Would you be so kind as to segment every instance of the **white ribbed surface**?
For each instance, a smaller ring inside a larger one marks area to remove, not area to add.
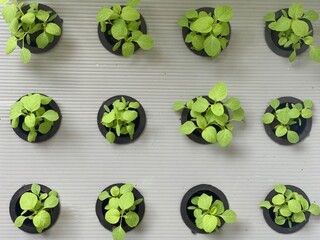
[[[214,238],[243,240],[274,239],[316,240],[320,234],[319,219],[312,217],[306,227],[296,234],[285,236],[276,233],[267,226],[257,205],[277,182],[295,185],[303,189],[312,201],[320,202],[319,181],[319,148],[318,143],[320,139],[319,110],[320,65],[312,62],[305,53],[293,64],[271,52],[265,43],[263,15],[287,6],[294,1],[282,0],[231,0],[227,1],[181,0],[144,0],[138,8],[146,19],[149,34],[157,41],[153,50],[145,52],[140,50],[130,60],[112,55],[103,48],[98,39],[95,16],[101,6],[114,4],[100,0],[79,0],[57,1],[44,1],[59,13],[64,20],[63,36],[54,50],[42,55],[34,55],[32,60],[27,66],[22,64],[17,53],[12,56],[5,56],[5,43],[9,35],[7,25],[0,19],[0,204],[0,240],[59,239],[63,240],[86,239],[111,239],[111,234],[101,226],[95,214],[95,201],[100,191],[108,185],[118,182],[133,182],[145,197],[146,207],[145,217],[137,229],[129,233],[126,239],[151,240],[173,240],[210,239]],[[221,149],[215,145],[204,146],[194,143],[178,132],[180,115],[171,110],[172,103],[177,100],[185,101],[199,95],[205,95],[219,80],[227,83],[230,95],[240,99],[246,111],[246,125],[240,125],[234,132],[234,141],[228,149]],[[229,47],[215,61],[192,54],[183,43],[180,29],[176,23],[187,9],[227,4],[234,8],[235,15],[232,21],[232,37]],[[57,223],[51,230],[42,235],[29,235],[15,228],[9,216],[8,207],[12,195],[20,186],[32,182],[39,182],[57,190],[61,196],[62,211]],[[188,189],[200,183],[208,183],[220,188],[227,196],[231,208],[238,213],[238,222],[226,225],[216,235],[193,235],[182,221],[179,210],[181,198]],[[9,108],[15,101],[28,92],[40,92],[51,96],[59,105],[63,115],[62,125],[57,135],[46,143],[38,144],[29,144],[17,137],[9,125]],[[261,117],[271,98],[289,95],[302,99],[310,98],[315,102],[313,127],[310,136],[300,144],[291,147],[279,146],[268,138],[261,123]],[[101,103],[108,98],[118,94],[130,95],[142,103],[147,113],[147,125],[143,134],[135,143],[124,146],[108,144],[99,132],[96,122],[96,115]],[[316,0],[302,0],[307,10],[313,8],[320,12],[320,2]],[[314,26],[316,39],[319,45],[320,26],[318,21]]]

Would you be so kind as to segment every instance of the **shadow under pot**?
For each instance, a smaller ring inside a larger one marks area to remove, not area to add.
[[[108,34],[111,30],[112,25],[111,24],[107,24],[105,33],[101,31],[101,26],[99,22],[98,27],[98,33],[99,39],[101,43],[104,47],[106,49],[111,53],[118,56],[122,56],[122,46],[124,42],[124,40],[122,40],[121,45],[116,51],[113,51],[113,49],[114,45],[120,40],[116,40],[110,33],[110,35]],[[147,34],[147,28],[145,20],[141,14],[140,13],[140,17],[139,21],[141,21],[141,25],[140,25],[139,29],[143,34]],[[136,52],[141,47],[135,42],[133,42],[135,49],[134,47],[134,52]]]
[[[27,192],[31,192],[31,190],[32,184],[28,184],[23,186],[15,192],[15,193],[11,199],[9,209],[10,216],[13,222],[15,221],[18,216],[20,216],[23,211],[20,207],[20,206],[19,202],[22,195]],[[60,211],[60,201],[57,206],[55,208],[49,209],[47,210],[51,217],[51,223],[49,227],[42,230],[44,231],[41,232],[44,232],[51,228],[54,225],[58,218]],[[28,219],[26,219],[20,229],[28,233],[38,233],[35,226],[33,224],[32,220]],[[48,193],[52,190],[46,186],[39,184],[41,188],[41,193]],[[27,216],[31,214],[27,213],[23,215]]]
[[[99,200],[99,197],[96,202],[96,214],[102,226],[112,232],[114,228],[118,227],[120,225],[120,221],[116,224],[111,224],[105,220],[105,215],[107,211],[108,210],[105,210],[106,205],[107,205],[109,200],[107,199],[103,201]],[[140,204],[136,205],[136,209],[133,211],[138,214],[139,218],[139,222],[138,225],[140,224],[143,218],[145,211],[145,202],[143,197],[141,193],[135,188],[133,188],[132,192],[135,198],[135,200],[142,198],[143,200]],[[112,187],[116,186],[120,187],[125,184],[121,183],[116,183],[118,184],[113,184],[109,186],[101,192],[106,191],[109,193]],[[122,227],[125,232],[128,232],[134,229],[128,226],[125,221],[122,221]]]
[[[192,43],[189,43],[185,42],[186,37],[191,31],[189,28],[185,27],[183,27],[182,30],[182,34],[184,42],[188,49],[195,54],[199,56],[207,57],[211,57],[203,50],[199,51],[197,51],[192,47]],[[214,13],[214,8],[208,7],[204,7],[196,10],[198,13],[202,11],[206,12],[207,13]],[[230,33],[226,36],[225,37],[228,41],[226,46],[228,46],[231,38],[231,26],[229,22],[226,24],[228,24],[230,31]],[[221,53],[223,50],[225,49],[221,49]]]
[[[308,222],[310,217],[310,212],[306,210],[305,215],[306,219],[303,223],[298,223],[292,222],[292,228],[289,228],[289,225],[287,220],[284,225],[279,225],[275,223],[275,215],[272,208],[269,209],[263,208],[263,215],[266,222],[269,226],[271,228],[275,231],[279,233],[286,234],[288,234],[296,232],[303,228]],[[310,206],[310,201],[307,195],[300,188],[290,185],[285,185],[287,189],[289,189],[301,195],[308,201],[308,202]],[[265,200],[271,202],[273,197],[278,194],[275,190],[273,190],[266,196]]]
[[[267,23],[266,21],[265,32],[265,39],[267,44],[271,51],[280,56],[288,58],[293,51],[293,47],[285,48],[283,47],[278,44],[279,39],[278,32],[270,29],[268,26],[271,22],[269,20]],[[300,49],[296,50],[296,56],[300,55],[304,52],[310,47],[302,41]],[[307,19],[301,19],[301,20],[306,22],[308,25],[311,32],[309,36],[313,36],[313,27],[311,22]],[[282,15],[282,10],[278,10],[275,14],[275,19],[278,20]],[[288,13],[288,8],[284,9],[282,9]]]
[[[128,134],[117,136],[115,129],[111,128],[109,129],[115,134],[115,138],[114,143],[119,144],[125,144],[130,143],[136,140],[142,133],[145,127],[146,123],[146,115],[144,109],[140,103],[139,104],[139,108],[135,110],[138,112],[138,116],[133,122],[135,125],[135,129],[132,140],[129,135],[130,134]],[[98,128],[105,139],[108,131],[107,127],[102,124],[101,121],[105,112],[104,105],[108,106],[108,107],[111,111],[113,108],[113,102],[124,97],[126,101],[133,102],[138,102],[137,100],[129,96],[121,95],[119,95],[112,97],[107,100],[103,102],[98,112],[97,119]]]
[[[222,201],[226,210],[229,209],[229,205],[226,197],[222,191],[215,187],[211,185],[205,184],[201,184],[194,187],[193,187],[189,190],[187,192],[184,196],[181,202],[180,211],[182,218],[184,222],[191,231],[192,233],[209,234],[203,230],[198,228],[195,223],[196,218],[195,218],[192,210],[187,210],[188,207],[193,205],[191,201],[193,197],[200,196],[204,193],[208,195],[213,197],[213,201],[218,200]],[[221,224],[220,229],[224,224],[225,222],[221,218]]]
[[[307,119],[301,118],[301,126],[297,123],[293,125],[290,126],[290,129],[296,132],[299,136],[299,141],[298,143],[305,139],[309,134],[311,130],[312,124],[312,118]],[[275,133],[275,128],[279,123],[278,121],[274,121],[270,124],[264,124],[264,128],[268,136],[275,142],[281,145],[294,145],[288,141],[286,134],[282,137],[277,137]],[[278,108],[279,109],[284,108],[287,103],[290,105],[291,104],[303,103],[302,101],[296,98],[292,97],[282,97],[277,99],[281,102]],[[265,112],[266,113],[270,113],[274,114],[275,110],[270,106],[269,105]]]
[[[38,131],[37,130],[37,135],[36,140],[30,143],[37,143],[46,141],[51,138],[56,134],[60,127],[62,119],[62,115],[60,109],[55,101],[53,99],[46,105],[42,105],[41,103],[41,107],[44,107],[45,111],[52,110],[53,110],[58,113],[59,117],[59,119],[53,123],[53,125],[48,133],[44,134],[43,134]],[[19,120],[19,124],[17,128],[12,128],[17,135],[22,139],[28,142],[28,136],[29,132],[25,131],[22,126],[22,124],[24,121],[24,117],[20,116]],[[39,94],[43,96],[48,97],[47,95],[39,93]]]
[[[57,17],[51,22],[56,24],[60,27],[61,31],[61,35],[59,36],[54,36],[54,40],[50,43],[44,48],[38,48],[36,41],[36,39],[42,32],[43,31],[38,31],[33,34],[30,34],[30,46],[25,39],[24,43],[24,47],[30,50],[31,53],[43,53],[48,51],[55,47],[60,39],[60,38],[62,34],[62,28],[63,20],[57,15]],[[50,16],[50,17],[56,14],[57,14],[54,10],[48,6],[43,4],[39,4],[38,7],[39,10],[50,11],[51,11]],[[22,11],[25,13],[29,10],[30,6],[29,4],[22,7]],[[21,40],[17,43],[20,48],[22,48],[22,42]],[[38,21],[40,20],[36,19],[36,23],[40,22]]]

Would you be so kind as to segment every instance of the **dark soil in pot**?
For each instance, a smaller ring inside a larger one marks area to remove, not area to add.
[[[182,218],[184,222],[194,234],[199,233],[203,234],[207,234],[204,230],[197,228],[196,224],[195,223],[195,218],[192,210],[188,210],[187,208],[188,206],[192,206],[191,199],[196,196],[201,196],[201,194],[205,193],[209,195],[213,196],[213,201],[217,200],[221,200],[223,203],[226,210],[229,209],[229,205],[226,197],[222,191],[215,187],[211,185],[205,184],[201,184],[194,187],[187,191],[187,192],[184,196],[181,202],[180,211]],[[221,224],[220,229],[224,224],[224,222],[222,218],[221,220]]]
[[[132,141],[131,138],[130,140],[129,134],[117,136],[115,130],[113,129],[111,130],[115,133],[116,137],[114,143],[121,144],[125,144],[130,143],[136,140],[142,133],[145,127],[146,123],[146,115],[144,110],[141,104],[139,103],[140,105],[138,109],[135,110],[138,112],[138,118],[134,120],[135,126],[135,130]],[[97,119],[98,128],[105,139],[107,133],[107,129],[101,122],[103,116],[105,112],[104,105],[108,106],[111,111],[113,108],[112,104],[115,100],[120,99],[123,97],[127,100],[125,101],[134,102],[138,102],[137,100],[131,97],[123,95],[119,95],[112,97],[107,100],[103,102],[98,112]]]
[[[110,231],[111,231],[115,228],[120,225],[120,222],[114,225],[109,223],[105,220],[105,215],[107,211],[106,212],[105,207],[108,203],[108,200],[102,201],[99,200],[99,197],[96,202],[96,214],[102,226]],[[139,224],[140,224],[143,218],[145,210],[145,202],[144,200],[139,204],[137,205],[135,210],[133,211],[136,212],[139,216]],[[135,200],[142,198],[144,199],[141,193],[135,188],[133,190],[133,195],[134,193]],[[128,226],[124,220],[122,223],[122,228],[123,228],[125,232],[129,232],[133,229],[135,229]],[[110,192],[111,188],[114,186],[118,186],[119,188],[123,185],[125,184],[121,183],[116,183],[118,184],[113,184],[104,189],[102,192],[105,191]]]
[[[15,192],[15,193],[11,199],[9,208],[10,216],[13,222],[14,222],[17,217],[22,213],[22,209],[20,208],[19,201],[21,196],[26,192],[31,192],[31,188],[32,184],[28,184],[23,186]],[[58,218],[60,211],[60,201],[59,204],[54,208],[49,210],[48,212],[50,213],[51,217],[51,225],[47,228],[43,230],[43,232],[47,231],[49,229],[54,225]],[[38,233],[31,220],[27,219],[26,218],[23,225],[19,228],[22,230],[29,233]],[[41,188],[41,192],[46,193],[50,193],[51,189],[43,185],[39,184]],[[26,213],[25,216],[27,215]]]
[[[53,42],[49,43],[46,47],[42,49],[37,47],[36,40],[36,38],[40,35],[41,31],[35,32],[34,34],[30,35],[31,44],[29,45],[25,40],[24,43],[25,48],[29,49],[31,53],[43,53],[48,51],[55,47],[60,39],[60,36],[61,38],[63,28],[62,27],[63,20],[58,16],[52,21],[52,22],[58,25],[61,29],[61,35],[59,36],[55,36]],[[51,8],[43,4],[39,4],[38,10],[39,9],[46,11],[51,11],[50,17],[57,13]],[[22,11],[26,13],[30,7],[30,5],[29,4],[22,7]],[[22,47],[22,41],[18,41],[18,45],[21,49]]]
[[[186,43],[185,40],[186,36],[192,31],[189,28],[185,27],[183,27],[182,30],[182,34],[184,43],[185,43],[189,50],[193,52],[195,54],[200,56],[209,57],[205,51],[204,50],[198,51],[194,50],[191,43]],[[204,7],[196,10],[197,12],[204,11],[208,13],[210,13],[208,12],[214,13],[214,8],[208,7]],[[231,27],[230,23],[228,23],[230,31],[229,35],[225,36],[225,38],[229,40],[227,44],[228,47],[230,41],[231,35]],[[221,53],[223,50],[224,49],[221,49]]]
[[[268,26],[271,22],[266,22],[265,31],[265,39],[268,46],[271,50],[271,51],[280,56],[288,58],[294,49],[292,47],[286,48],[283,47],[278,44],[279,39],[278,34],[279,32],[271,30]],[[297,56],[301,54],[306,51],[309,47],[310,46],[306,45],[302,40],[301,48],[296,51]],[[301,19],[304,21],[308,24],[309,28],[312,32],[311,32],[310,36],[313,36],[313,28],[312,24],[309,20],[305,19]],[[281,9],[275,13],[276,19],[276,20],[280,18],[282,15]],[[288,14],[288,8],[286,9],[282,9],[285,10]]]
[[[275,215],[272,210],[274,209],[269,209],[263,208],[263,214],[266,222],[274,231],[285,234],[288,234],[296,232],[303,228],[307,223],[309,220],[310,216],[310,212],[305,212],[306,219],[307,220],[301,223],[292,223],[292,228],[289,228],[288,222],[287,222],[283,225],[278,225],[274,222],[275,216]],[[300,188],[290,185],[285,185],[287,188],[302,195],[309,203],[310,205],[310,201],[308,197]],[[273,197],[277,194],[275,190],[273,190],[266,196],[265,200],[271,202]]]
[[[117,40],[107,33],[111,30],[111,27],[113,27],[109,24],[107,25],[106,30],[107,31],[103,32],[101,30],[100,22],[98,25],[98,33],[99,39],[102,45],[110,52],[118,56],[122,56],[122,48],[121,50],[122,45],[115,51],[112,50],[114,45],[119,41]],[[145,20],[141,14],[140,13],[140,17],[139,21],[141,21],[141,24],[139,29],[143,34],[147,34],[147,28]],[[135,53],[139,48],[140,50],[140,46],[135,42],[133,42],[135,47]],[[123,39],[122,42],[124,43]]]
[[[293,131],[297,132],[299,136],[299,140],[298,144],[300,142],[308,136],[311,130],[312,124],[312,118],[308,119],[301,118],[302,120],[301,126],[300,127],[298,123],[290,127]],[[281,145],[294,145],[287,140],[287,135],[284,136],[279,138],[275,135],[275,131],[274,127],[280,123],[276,121],[272,122],[274,123],[268,124],[264,124],[264,127],[267,134],[273,141]],[[285,107],[286,103],[292,104],[291,103],[295,104],[299,103],[303,104],[304,103],[300,100],[296,98],[292,97],[282,97],[277,99],[281,102],[280,103],[279,109]],[[265,112],[274,113],[274,109],[270,106],[269,105]]]
[[[38,133],[36,138],[34,142],[31,143],[36,143],[43,142],[49,139],[55,135],[59,129],[61,124],[62,119],[62,115],[60,110],[56,102],[52,99],[50,103],[47,105],[40,105],[45,108],[46,111],[51,109],[57,112],[59,116],[59,119],[55,122],[54,123],[50,131],[46,134],[41,134],[40,132],[36,132]],[[26,141],[28,141],[28,134],[29,132],[24,131],[22,127],[23,119],[24,119],[23,116],[20,116],[19,120],[19,124],[17,128],[13,128],[14,132],[22,139]],[[47,96],[47,95],[40,93],[39,92],[40,95]],[[20,97],[19,101],[21,99]]]

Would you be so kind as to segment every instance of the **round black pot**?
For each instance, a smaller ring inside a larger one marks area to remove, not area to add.
[[[25,39],[24,43],[24,47],[30,50],[31,53],[43,53],[48,51],[55,47],[60,39],[60,36],[61,38],[63,28],[62,27],[63,21],[58,15],[52,22],[58,25],[61,29],[61,35],[59,36],[55,36],[53,42],[49,43],[46,47],[42,49],[37,47],[36,40],[36,39],[42,32],[39,31],[34,33],[35,34],[30,35],[31,44],[29,45],[26,41]],[[38,9],[41,10],[47,11],[51,11],[50,17],[57,13],[51,8],[43,4],[39,4],[39,5]],[[28,5],[23,6],[22,9],[23,12],[26,13],[30,7],[29,3]],[[22,47],[22,41],[18,41],[18,45],[21,49]]]
[[[59,129],[62,119],[62,115],[60,110],[56,102],[52,99],[50,103],[47,105],[40,105],[45,108],[46,111],[51,109],[57,112],[59,116],[59,119],[55,122],[54,123],[51,129],[48,133],[44,135],[39,132],[36,133],[38,133],[36,138],[34,142],[31,143],[37,143],[45,141],[49,139],[55,135]],[[14,132],[22,139],[28,142],[28,134],[29,132],[24,131],[22,127],[22,124],[24,120],[23,116],[20,116],[19,120],[19,124],[17,128],[13,128]],[[40,93],[39,94],[47,97],[47,95]],[[19,101],[21,99],[20,97]]]
[[[301,125],[300,127],[298,123],[296,124],[291,126],[291,130],[293,130],[298,133],[299,137],[299,141],[298,144],[300,142],[308,136],[311,130],[312,124],[312,118],[308,119],[306,119],[302,118]],[[275,135],[275,131],[274,127],[280,123],[277,121],[275,121],[270,124],[264,124],[264,127],[267,134],[273,141],[281,145],[294,145],[288,141],[286,135],[280,138]],[[304,103],[300,100],[296,98],[292,97],[282,97],[277,99],[281,102],[280,103],[279,109],[285,107],[286,103],[292,104],[291,103],[295,104],[299,103],[303,104]],[[265,112],[266,113],[275,113],[274,109],[270,106],[269,105]]]
[[[210,196],[210,195],[213,196],[213,201],[217,200],[221,200],[223,203],[226,210],[229,209],[229,205],[226,197],[222,191],[215,187],[211,185],[205,184],[201,184],[194,187],[187,191],[187,192],[184,196],[181,202],[180,210],[182,218],[184,222],[194,234],[199,233],[204,234],[208,234],[203,230],[198,228],[195,223],[195,218],[192,210],[188,210],[187,208],[188,206],[192,206],[191,199],[196,196],[201,196],[201,194],[205,193]],[[224,222],[222,218],[221,220],[221,224],[220,229],[224,224]]]
[[[21,214],[23,210],[21,209],[19,203],[21,195],[26,192],[31,192],[31,188],[32,184],[28,184],[23,186],[15,192],[15,193],[11,199],[9,209],[10,215],[13,222],[14,222],[17,217]],[[47,228],[43,230],[43,232],[48,230],[49,229],[54,225],[58,218],[60,211],[60,201],[59,203],[55,208],[51,209],[48,210],[51,216],[51,225]],[[19,228],[22,230],[29,233],[38,233],[36,229],[31,220],[27,219],[26,218],[23,225]],[[44,193],[48,193],[52,190],[51,189],[43,185],[39,184],[41,188],[41,192]],[[29,214],[25,214],[25,216],[27,215]]]
[[[133,137],[131,141],[129,134],[117,136],[115,131],[114,129],[110,130],[115,133],[116,137],[114,143],[119,144],[125,144],[130,143],[136,140],[142,133],[145,127],[146,123],[146,115],[144,110],[141,104],[139,103],[140,105],[138,109],[135,110],[138,112],[138,118],[134,120],[135,126],[135,131]],[[123,95],[118,95],[113,97],[112,97],[107,100],[103,102],[98,112],[97,119],[97,121],[98,127],[101,133],[104,137],[105,138],[107,133],[107,129],[101,122],[103,116],[105,112],[104,105],[108,106],[111,111],[113,108],[112,104],[115,100],[120,99],[123,97],[127,100],[125,101],[134,102],[138,102],[137,100],[131,97]]]
[[[280,233],[287,234],[293,233],[298,231],[304,227],[307,223],[309,220],[310,216],[310,212],[306,211],[305,213],[306,219],[307,220],[301,223],[292,223],[292,228],[289,228],[288,222],[287,222],[283,225],[278,225],[274,222],[275,216],[274,212],[273,214],[273,209],[274,208],[270,209],[263,208],[263,215],[267,224],[275,231]],[[310,201],[308,197],[300,188],[290,185],[285,185],[287,188],[302,195],[309,203],[310,205]],[[271,202],[273,197],[278,193],[274,190],[273,190],[266,196],[265,200]]]
[[[96,204],[96,214],[102,226],[110,231],[114,231],[112,230],[121,224],[120,223],[114,224],[115,225],[109,223],[105,220],[105,216],[106,212],[105,207],[108,203],[108,199],[104,201],[100,201],[98,197]],[[139,216],[139,223],[137,224],[140,224],[143,218],[145,210],[145,201],[142,201],[141,203],[137,205],[135,210],[133,211],[136,212]],[[133,195],[134,193],[135,200],[142,198],[144,199],[140,192],[135,188],[133,190]],[[135,229],[128,226],[124,220],[122,223],[122,227],[125,232],[129,232],[133,229]],[[111,188],[114,186],[118,186],[119,188],[123,185],[125,184],[121,183],[116,183],[118,184],[113,184],[104,189],[102,192],[105,191],[110,192]]]
[[[209,57],[205,51],[204,50],[198,51],[194,50],[191,43],[187,43],[184,41],[184,42],[190,51],[191,51],[195,54],[200,56]],[[212,13],[214,12],[214,8],[208,7],[204,7],[196,10],[197,12],[204,11],[208,13]],[[185,27],[182,28],[183,41],[186,37],[191,31],[189,28]],[[230,30],[230,34],[224,37],[229,40],[227,44],[228,47],[230,41],[231,35],[231,27],[230,23],[228,23]],[[221,49],[221,53],[223,50],[225,49]]]
[[[109,52],[118,56],[122,56],[122,48],[121,50],[122,45],[115,51],[112,50],[114,45],[119,41],[117,40],[107,33],[111,30],[111,26],[109,23],[106,27],[106,31],[104,32],[101,31],[101,27],[99,22],[98,27],[98,33],[99,39],[101,43]],[[143,34],[147,34],[147,28],[145,20],[141,14],[140,13],[140,17],[139,21],[141,21],[141,24],[139,29]],[[135,48],[134,52],[141,48],[140,47],[136,42],[134,42],[133,41]]]
[[[271,22],[269,20],[267,23],[266,21],[265,32],[265,39],[268,46],[271,50],[271,51],[280,56],[288,58],[293,51],[293,47],[285,48],[283,47],[278,44],[279,39],[278,34],[279,32],[271,30],[268,26]],[[310,47],[303,42],[302,41],[301,48],[296,51],[297,56],[301,54],[307,50]],[[309,20],[305,19],[301,19],[304,21],[308,24],[310,30],[312,30],[310,36],[313,36],[313,28],[312,24]],[[282,15],[282,11],[280,10],[275,13],[276,20],[280,18]],[[288,14],[288,8],[286,9],[282,9],[285,10]]]

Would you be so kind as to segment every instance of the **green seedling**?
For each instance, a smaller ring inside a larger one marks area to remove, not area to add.
[[[218,200],[213,201],[213,197],[204,193],[200,196],[196,196],[191,199],[192,206],[188,206],[187,210],[192,210],[195,218],[195,223],[198,228],[203,230],[208,233],[211,233],[218,230],[221,225],[221,218],[227,223],[232,223],[236,221],[237,217],[236,213],[232,210],[228,209],[226,211],[222,201]]]
[[[104,105],[105,112],[102,118],[101,122],[108,130],[107,135],[106,133],[106,138],[111,144],[114,143],[116,136],[125,135],[129,134],[130,138],[132,141],[135,130],[135,125],[134,121],[139,116],[137,110],[141,105],[137,102],[132,102],[126,101],[124,97],[122,97],[121,100],[117,100],[112,103],[113,107],[111,111],[108,106]],[[116,133],[115,135],[114,130]]]
[[[122,227],[123,221],[130,227],[133,228],[137,226],[140,220],[139,215],[135,211],[137,205],[144,201],[142,198],[136,200],[133,191],[133,184],[125,184],[120,187],[116,186],[111,188],[110,192],[104,191],[99,195],[99,200],[102,201],[108,200],[108,204],[105,207],[106,212],[105,216],[105,220],[109,223],[115,225],[119,225],[113,229],[112,234],[114,240],[123,240],[126,234]]]
[[[186,36],[185,41],[187,43],[192,43],[192,49],[196,51],[200,51],[204,50],[208,56],[214,58],[218,56],[222,50],[226,48],[229,40],[225,37],[230,34],[230,29],[228,23],[232,19],[233,15],[233,9],[228,6],[217,6],[212,13],[208,13],[204,11],[197,12],[196,10],[189,10],[185,13],[185,17],[181,18],[178,22],[178,25],[190,29],[190,33]]]
[[[304,13],[304,7],[299,3],[293,3],[289,8],[288,12],[284,10],[281,10],[282,14],[277,20],[274,13],[270,13],[265,16],[265,21],[269,22],[268,27],[272,30],[278,32],[278,36],[279,38],[278,43],[280,47],[287,48],[292,48],[292,52],[289,57],[289,61],[292,62],[296,59],[297,54],[297,50],[300,49],[303,43],[310,46],[309,57],[316,62],[320,62],[320,47],[313,45],[314,39],[311,35],[312,31],[309,27],[309,25],[303,20],[306,19],[312,22],[317,21],[319,17],[319,14],[313,10]]]
[[[29,94],[23,97],[18,101],[12,105],[10,112],[10,116],[12,128],[17,128],[22,120],[22,129],[28,133],[28,142],[34,142],[38,134],[38,132],[42,134],[47,134],[51,129],[53,125],[59,118],[59,116],[57,112],[51,109],[47,111],[44,106],[48,105],[52,99],[49,97],[37,93],[35,94]]]
[[[300,194],[289,189],[285,185],[279,184],[274,187],[276,194],[272,199],[271,202],[267,201],[264,201],[259,204],[259,208],[260,207],[272,210],[275,215],[274,222],[278,225],[283,225],[287,222],[290,229],[293,223],[301,223],[307,220],[305,214],[308,210],[312,215],[320,215],[320,207],[316,204],[313,203],[311,204]]]
[[[175,102],[173,106],[173,111],[180,111],[185,108],[190,109],[190,113],[191,119],[180,126],[180,131],[184,134],[188,135],[195,131],[200,131],[203,139],[210,143],[217,143],[222,147],[227,147],[231,142],[233,137],[232,132],[233,128],[232,121],[243,121],[245,115],[238,99],[233,97],[226,100],[228,94],[226,85],[223,83],[219,83],[208,93],[209,101],[205,98],[200,96],[194,101],[190,100],[185,104],[180,101]]]
[[[12,4],[8,4],[10,0],[0,0],[0,6],[5,5],[2,10],[2,14],[6,22],[11,24],[10,25],[9,29],[11,33],[11,37],[8,39],[6,47],[6,54],[10,54],[16,49],[18,41],[21,41],[22,45],[21,53],[20,54],[20,58],[23,63],[28,63],[31,58],[31,53],[29,49],[25,48],[25,41],[29,46],[31,43],[31,35],[38,34],[36,40],[36,44],[38,48],[42,49],[46,47],[49,43],[53,42],[54,38],[61,35],[61,28],[56,24],[52,21],[57,17],[57,13],[51,16],[51,11],[38,10],[38,5],[40,5],[36,2],[31,3],[29,9],[25,14],[22,10],[22,8],[25,4],[22,2],[20,3],[16,0],[12,0]]]
[[[26,192],[21,195],[19,202],[20,208],[23,210],[20,216],[15,219],[15,226],[20,227],[22,226],[26,219],[31,220],[33,224],[36,228],[37,232],[41,233],[44,229],[48,228],[51,224],[51,217],[50,213],[51,209],[55,208],[59,203],[58,195],[56,191],[53,190],[48,193],[41,192],[41,187],[37,184],[32,184],[31,192]],[[29,214],[28,217],[24,215]]]
[[[274,110],[273,114],[268,112],[264,114],[262,120],[264,124],[269,124],[276,123],[275,128],[274,126],[275,131],[275,135],[280,138],[286,135],[288,141],[293,144],[299,142],[299,134],[290,128],[294,125],[298,123],[300,127],[302,123],[302,119],[310,119],[313,114],[311,109],[313,105],[312,100],[305,100],[303,104],[298,103],[296,104],[286,104],[284,108],[279,109],[280,103],[278,99],[272,99],[270,105]]]
[[[113,51],[117,51],[121,47],[123,57],[128,57],[132,56],[135,51],[135,42],[144,50],[148,50],[152,48],[154,44],[154,40],[148,35],[142,33],[139,29],[141,24],[139,11],[134,8],[140,4],[141,0],[127,0],[127,6],[121,6],[116,4],[111,8],[107,7],[103,7],[98,13],[96,17],[96,21],[100,23],[102,33],[107,31],[107,25],[111,25],[111,29],[108,31],[108,35],[111,36],[118,41],[113,47]]]

